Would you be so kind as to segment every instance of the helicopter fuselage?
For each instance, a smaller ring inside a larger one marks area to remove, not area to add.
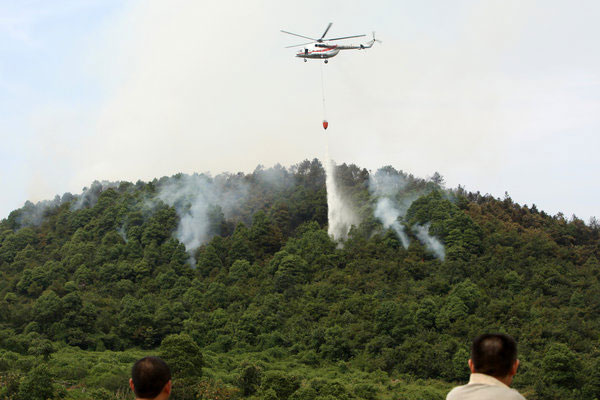
[[[319,47],[312,45],[314,46],[309,46],[299,51],[296,55],[296,57],[307,59],[326,59],[331,58],[335,56],[339,53],[340,49],[335,45],[330,47],[328,46]]]

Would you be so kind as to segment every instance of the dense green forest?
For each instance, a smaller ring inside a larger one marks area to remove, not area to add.
[[[26,205],[0,222],[0,399],[131,399],[127,384],[132,361],[152,353],[164,357],[174,370],[174,399],[443,399],[452,386],[468,380],[468,351],[471,339],[482,332],[502,331],[518,339],[521,367],[513,385],[529,399],[600,399],[600,226],[594,218],[587,224],[575,217],[551,216],[537,209],[487,195],[445,188],[440,174],[424,181],[388,166],[377,172],[400,182],[386,195],[401,211],[397,222],[410,242],[405,249],[396,229],[387,229],[376,216],[377,193],[372,190],[373,174],[352,164],[336,166],[337,184],[362,220],[338,243],[327,234],[327,197],[324,168],[317,159],[289,167],[257,168],[252,174],[177,175],[146,182],[95,183],[78,195],[66,194],[51,201]],[[417,236],[421,226],[444,248],[444,258],[438,255]]]

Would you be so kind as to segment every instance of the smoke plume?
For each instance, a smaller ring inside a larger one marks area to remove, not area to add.
[[[443,245],[438,239],[434,237],[429,235],[429,230],[430,224],[426,223],[425,225],[421,225],[415,224],[412,229],[415,234],[421,243],[439,259],[443,262],[445,259],[445,250]]]
[[[66,199],[67,193],[62,198],[58,195],[52,200],[44,200],[33,204],[31,201],[26,201],[23,207],[19,210],[16,218],[16,222],[20,228],[28,226],[39,226],[48,212],[58,207],[72,198],[69,193],[70,198]]]
[[[101,193],[110,188],[114,188],[118,187],[120,182],[98,181],[94,181],[89,188],[84,187],[81,194],[77,195],[73,195],[67,192],[61,196],[57,195],[51,200],[45,200],[34,203],[30,201],[26,201],[23,207],[18,210],[18,214],[16,220],[19,228],[30,226],[39,226],[47,215],[48,213],[66,203],[71,202],[71,210],[75,211],[88,207],[92,207],[96,204]]]
[[[110,188],[117,188],[121,182],[98,181],[94,181],[89,188],[85,187],[80,195],[76,197],[76,201],[72,204],[71,209],[74,210],[78,210],[83,208],[92,207],[96,204],[101,193],[106,190]]]
[[[226,218],[233,212],[247,194],[247,186],[240,181],[231,179],[225,175],[219,175],[213,179],[205,175],[193,175],[181,175],[171,178],[161,185],[157,198],[169,205],[174,207],[180,219],[176,234],[177,239],[184,244],[191,258],[190,262],[194,265],[195,261],[191,255],[201,245],[206,242],[216,233],[211,228],[211,213],[218,205]]]
[[[118,234],[119,234],[125,243],[128,243],[127,235],[125,227],[125,225],[123,225],[118,228],[117,229]]]
[[[403,176],[394,170],[383,168],[378,170],[375,174],[370,176],[369,183],[369,189],[373,196],[377,199],[374,211],[374,215],[383,225],[387,229],[394,229],[404,248],[408,248],[410,241],[404,230],[404,226],[400,223],[400,218],[404,217],[414,198],[415,197],[405,198],[399,203],[395,200],[397,195],[406,187],[406,181]]]
[[[277,164],[270,168],[266,169],[261,165],[257,166],[252,174],[255,179],[260,182],[272,188],[287,188],[291,187],[295,184],[295,180],[293,175],[284,167],[279,164]]]
[[[410,242],[408,237],[404,230],[403,226],[398,219],[401,215],[401,211],[396,207],[390,198],[385,197],[378,200],[374,212],[374,216],[380,220],[386,229],[390,228],[394,230],[399,238],[404,248],[408,248]]]

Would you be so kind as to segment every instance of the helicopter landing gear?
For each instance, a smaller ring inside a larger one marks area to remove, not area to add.
[[[325,58],[324,63],[327,64],[328,62],[327,58],[326,60]]]

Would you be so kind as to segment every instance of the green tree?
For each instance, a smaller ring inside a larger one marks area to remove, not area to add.
[[[469,309],[461,299],[456,295],[449,295],[444,306],[440,310],[436,318],[436,326],[441,329],[447,328],[453,323],[461,319],[467,318],[466,317]]]
[[[469,352],[465,348],[461,348],[457,350],[452,358],[452,375],[451,379],[455,381],[467,381],[470,373],[468,365],[468,360],[470,356]]]
[[[279,371],[267,371],[264,375],[261,387],[263,391],[273,390],[276,394],[278,400],[287,400],[300,386],[300,380],[298,376]]]
[[[50,372],[48,368],[44,363],[33,368],[24,378],[19,387],[18,396],[20,400],[45,400],[57,398],[57,393],[53,384],[53,380]]]
[[[251,266],[247,260],[236,260],[232,265],[229,270],[228,278],[232,282],[244,281],[249,278]]]
[[[239,223],[236,227],[233,234],[231,238],[231,248],[228,259],[229,259],[231,264],[232,263],[237,260],[245,260],[251,263],[254,261],[254,256],[251,250],[249,236],[249,232],[247,228],[243,223]]]
[[[418,328],[430,329],[434,327],[438,308],[434,299],[429,297],[422,300],[417,309],[414,315],[414,321]]]
[[[47,339],[38,339],[33,341],[28,349],[28,353],[35,356],[41,357],[46,362],[48,361],[52,353],[56,351],[51,341]]]
[[[160,346],[160,356],[169,366],[174,377],[180,378],[197,377],[202,377],[203,357],[199,347],[189,335],[185,334],[173,334],[166,337],[162,342]]]
[[[300,256],[287,254],[284,250],[275,256],[273,264],[277,269],[275,273],[274,281],[276,290],[282,292],[299,284],[305,283],[307,278],[308,266],[306,262]]]
[[[259,211],[253,215],[253,222],[249,232],[249,238],[255,253],[261,260],[267,254],[272,254],[279,250],[281,243],[281,233],[277,227],[278,226],[273,225],[266,214],[262,211]]]
[[[61,299],[58,296],[54,291],[50,290],[39,297],[33,307],[33,316],[34,320],[46,326],[61,319],[62,305]]]
[[[207,276],[214,270],[220,270],[223,266],[222,262],[216,250],[213,246],[209,244],[201,250],[201,251],[198,255],[197,266],[202,275]]]
[[[544,379],[548,384],[568,388],[573,388],[578,387],[578,383],[576,377],[577,372],[579,368],[579,362],[574,352],[569,349],[564,343],[554,343],[549,345],[542,360],[542,368]]]
[[[241,389],[243,396],[248,396],[253,394],[257,391],[261,384],[262,376],[262,372],[261,368],[255,365],[248,362],[241,363],[239,377],[237,381],[237,386]]]

